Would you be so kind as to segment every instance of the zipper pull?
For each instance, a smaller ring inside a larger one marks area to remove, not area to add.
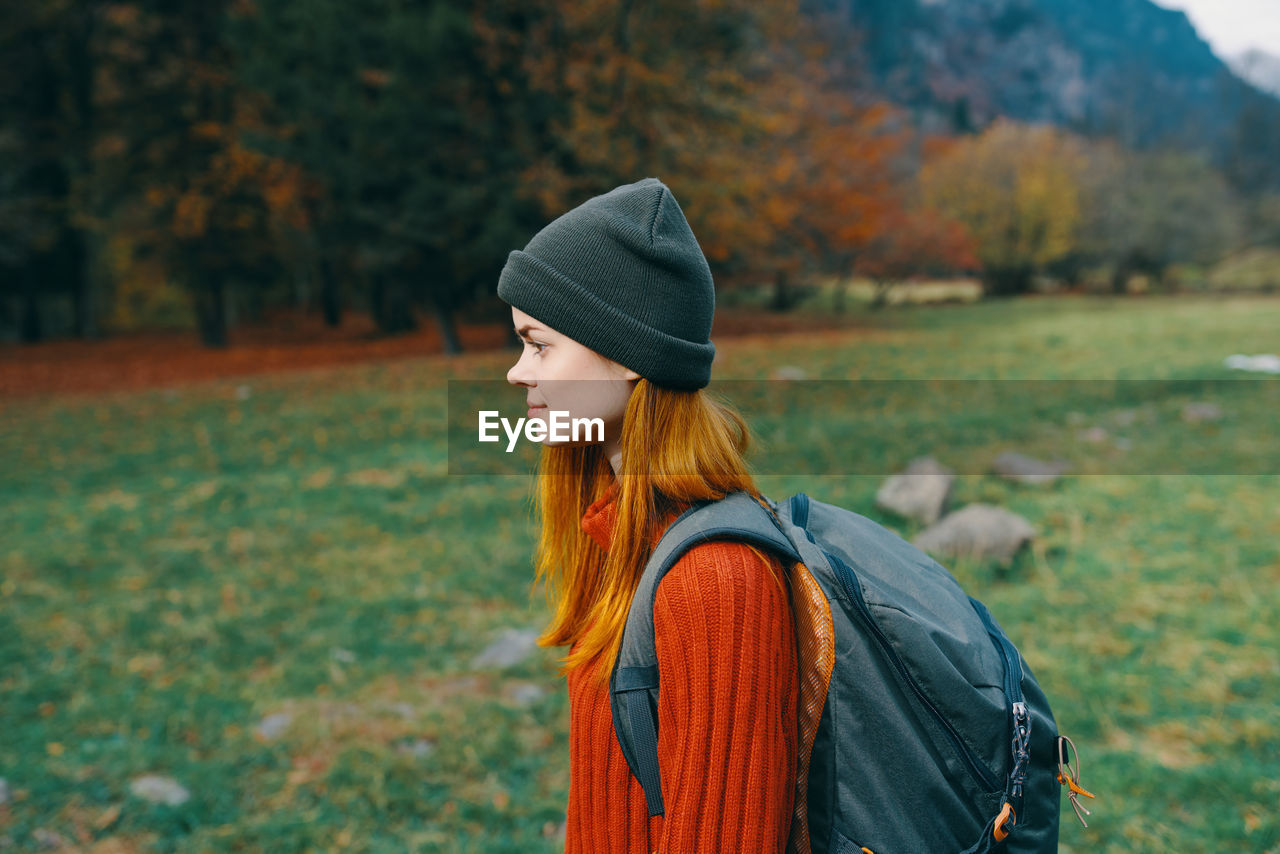
[[[1074,744],[1067,736],[1059,736],[1057,740],[1058,754],[1058,765],[1057,780],[1061,784],[1069,788],[1068,798],[1078,819],[1084,827],[1088,827],[1084,815],[1091,815],[1091,811],[1078,802],[1078,797],[1082,796],[1092,799],[1097,797],[1079,784],[1079,774],[1080,760]],[[1071,762],[1074,754],[1074,768]]]

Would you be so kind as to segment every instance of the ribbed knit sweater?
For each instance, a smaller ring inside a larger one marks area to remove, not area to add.
[[[673,854],[677,852],[781,852],[785,848],[792,810],[797,766],[797,667],[793,624],[786,593],[773,582],[765,564],[743,544],[717,542],[695,546],[676,563],[657,587],[654,624],[661,684],[658,714],[658,752],[666,815],[649,818],[642,788],[630,773],[614,733],[607,687],[596,687],[592,670],[612,663],[599,660],[569,673],[571,772],[565,852],[607,852],[611,854]],[[584,514],[581,527],[604,549],[612,540],[617,492],[616,482]]]

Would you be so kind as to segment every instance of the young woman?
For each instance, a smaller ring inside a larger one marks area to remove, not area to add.
[[[631,774],[613,730],[608,682],[634,591],[649,554],[669,523],[694,502],[744,490],[759,495],[743,460],[749,432],[740,416],[702,391],[709,381],[715,348],[709,339],[714,307],[713,281],[705,258],[671,190],[650,177],[589,200],[549,224],[521,251],[512,251],[498,283],[498,295],[508,303],[525,350],[506,378],[525,390],[530,418],[544,418],[554,410],[604,422],[603,441],[543,445],[536,494],[541,526],[536,564],[555,614],[540,643],[571,648],[564,662],[570,698],[570,780],[565,852],[779,852],[785,849],[793,811],[797,771],[797,658],[787,584],[781,563],[746,544],[721,542],[699,544],[684,555],[659,585],[653,614],[661,685],[657,744],[665,812],[650,818],[642,788]]]

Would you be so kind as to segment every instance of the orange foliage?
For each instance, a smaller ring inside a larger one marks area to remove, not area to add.
[[[181,240],[201,240],[214,228],[260,238],[263,224],[259,211],[265,212],[276,226],[284,225],[303,230],[309,225],[306,201],[316,190],[297,165],[246,147],[240,140],[247,129],[257,129],[255,115],[242,104],[237,106],[234,122],[203,121],[191,126],[191,136],[208,142],[212,148],[200,171],[188,172],[180,192],[159,186],[148,188],[146,198],[155,207],[171,207],[169,225],[172,235]]]
[[[694,3],[617,4],[603,0],[569,3],[549,1],[527,19],[522,39],[498,25],[501,0],[489,0],[474,6],[473,21],[491,71],[500,76],[515,56],[530,85],[568,106],[552,123],[554,150],[537,152],[521,183],[550,218],[594,194],[651,175],[672,185],[709,259],[724,269],[759,271],[824,263],[855,250],[875,233],[891,187],[889,161],[903,146],[902,136],[889,130],[892,114],[885,105],[864,106],[833,80],[826,46],[791,2],[734,0]]]
[[[866,277],[879,281],[894,281],[925,272],[950,272],[976,269],[979,264],[974,244],[963,226],[930,210],[909,211],[900,209],[890,213],[883,222],[883,227],[858,255],[855,270]]]

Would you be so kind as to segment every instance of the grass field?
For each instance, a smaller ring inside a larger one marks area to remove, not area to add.
[[[551,649],[506,669],[472,669],[472,659],[506,628],[539,628],[545,606],[531,594],[529,480],[518,477],[448,476],[444,429],[447,380],[502,378],[509,353],[395,361],[150,391],[12,401],[0,417],[0,851],[536,852],[557,850],[567,788],[567,702]],[[1069,852],[1280,852],[1280,476],[1155,476],[1089,474],[1036,490],[978,474],[959,478],[953,504],[988,500],[1022,513],[1041,531],[1033,550],[1008,569],[960,563],[955,574],[988,605],[1022,649],[1083,756],[1082,782],[1099,795],[1087,830],[1064,808],[1062,850]],[[722,341],[716,376],[759,379],[788,364],[815,378],[1129,379],[1226,378],[1225,355],[1276,351],[1280,298],[1047,298],[941,307],[892,308],[859,329]],[[909,536],[918,528],[873,510],[878,477],[768,476],[760,485],[775,498],[799,490],[872,516]],[[1131,424],[1126,435],[1155,459],[1187,447],[1187,425],[1155,401],[1155,417]],[[1223,420],[1205,431],[1274,430],[1275,415],[1235,396],[1222,401]],[[152,803],[131,793],[131,781],[148,774],[174,778],[190,795],[182,804]],[[908,430],[882,452],[896,464],[928,451],[947,461],[947,452]],[[823,424],[812,412],[795,412],[795,432]]]

